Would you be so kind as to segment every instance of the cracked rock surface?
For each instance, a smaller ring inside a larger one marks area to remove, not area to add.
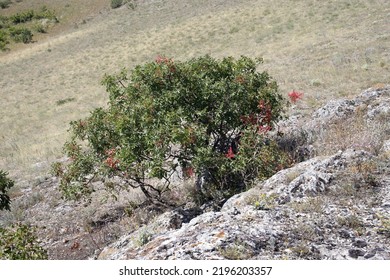
[[[390,259],[390,228],[385,227],[390,218],[389,210],[383,202],[384,197],[390,190],[389,180],[390,176],[389,172],[378,177],[375,185],[368,182],[364,185],[348,185],[343,175],[351,168],[363,162],[378,160],[378,164],[383,164],[380,160],[363,151],[348,150],[326,158],[314,158],[279,172],[269,179],[246,192],[234,196],[226,202],[220,211],[203,213],[176,229],[169,227],[160,228],[176,213],[172,212],[166,213],[144,227],[122,238],[104,249],[97,258],[102,259]],[[151,235],[150,241],[143,244],[139,240],[146,232]],[[258,205],[267,205],[267,207],[258,207]]]

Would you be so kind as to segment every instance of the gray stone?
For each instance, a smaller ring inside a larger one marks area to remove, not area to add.
[[[358,249],[352,249],[348,250],[348,252],[349,256],[356,259],[357,258],[365,255],[365,251]]]
[[[355,240],[352,244],[355,247],[362,248],[367,246],[369,244],[365,241],[360,239]]]
[[[376,250],[373,250],[364,255],[364,258],[367,259],[373,258],[376,254]]]

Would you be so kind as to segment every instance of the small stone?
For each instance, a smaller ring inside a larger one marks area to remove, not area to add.
[[[347,239],[352,237],[351,233],[348,231],[344,229],[343,229],[339,231],[340,236]]]
[[[235,207],[233,207],[233,211],[230,213],[235,216],[236,215],[241,214],[241,212]]]
[[[362,248],[367,246],[368,245],[366,241],[358,239],[356,240],[351,244],[355,247]]]
[[[384,140],[383,145],[381,149],[381,152],[385,154],[386,153],[390,152],[390,139],[385,141]]]
[[[173,255],[175,251],[175,248],[169,248],[171,249],[167,250],[166,254],[168,257]]]
[[[373,250],[369,252],[365,255],[364,256],[365,259],[368,259],[374,257],[376,254],[376,250]]]
[[[291,197],[288,195],[281,195],[278,199],[278,204],[282,204],[280,205],[286,204],[291,201]]]
[[[358,257],[366,255],[364,254],[366,253],[362,250],[358,249],[350,249],[348,252],[350,257],[354,258],[358,258]]]

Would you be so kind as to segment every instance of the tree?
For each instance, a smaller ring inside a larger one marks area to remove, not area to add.
[[[266,72],[258,73],[255,68],[262,61],[243,57],[236,59],[230,57],[219,60],[206,56],[183,62],[175,62],[171,59],[159,57],[153,62],[137,66],[129,73],[124,70],[116,75],[106,75],[103,82],[109,94],[109,102],[107,108],[97,108],[87,119],[71,122],[71,138],[64,146],[69,162],[64,164],[58,163],[54,165],[55,174],[61,178],[61,188],[65,197],[75,199],[87,196],[93,191],[92,182],[97,175],[103,178],[121,178],[122,184],[117,184],[118,187],[127,187],[140,188],[150,201],[160,201],[163,194],[181,183],[174,178],[195,176],[199,191],[205,199],[225,198],[243,189],[258,173],[263,160],[257,156],[271,147],[267,134],[282,116],[283,108],[283,99],[277,92],[277,85]],[[113,188],[113,184],[107,184],[107,189]]]

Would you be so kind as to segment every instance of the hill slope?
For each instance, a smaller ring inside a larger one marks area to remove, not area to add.
[[[67,136],[68,122],[86,116],[92,108],[106,105],[107,95],[99,82],[104,74],[119,71],[122,67],[131,68],[137,64],[152,60],[160,54],[182,60],[206,54],[218,57],[247,55],[264,57],[265,61],[261,68],[267,70],[277,80],[283,95],[294,89],[305,92],[304,99],[292,108],[290,120],[285,124],[292,131],[299,132],[301,128],[296,122],[311,123],[312,119],[327,120],[329,108],[335,108],[341,112],[382,112],[374,123],[366,121],[367,115],[357,114],[350,118],[334,122],[317,133],[317,140],[313,145],[316,154],[333,155],[339,150],[354,148],[365,152],[347,152],[365,156],[376,163],[375,167],[367,164],[365,171],[376,171],[380,185],[373,186],[369,184],[358,190],[350,189],[350,181],[342,191],[349,197],[340,202],[341,207],[358,204],[358,199],[366,195],[367,200],[356,209],[350,208],[347,216],[341,216],[340,226],[357,226],[357,235],[362,227],[354,218],[353,211],[372,216],[386,211],[388,197],[374,192],[388,193],[388,152],[378,152],[389,133],[388,98],[389,89],[382,84],[389,83],[390,51],[389,22],[390,4],[385,0],[328,1],[310,0],[282,1],[260,0],[139,0],[135,10],[124,7],[114,10],[109,9],[109,1],[76,0],[60,1],[44,1],[32,0],[18,3],[5,10],[0,10],[0,14],[11,14],[22,9],[37,7],[43,3],[57,11],[61,22],[48,33],[40,36],[34,44],[16,46],[11,51],[0,54],[0,169],[8,170],[17,183],[11,194],[13,202],[12,211],[0,213],[0,225],[23,221],[39,226],[39,233],[45,247],[49,249],[50,258],[86,258],[118,238],[120,234],[134,230],[165,209],[138,209],[130,218],[126,215],[133,210],[129,202],[137,199],[137,194],[121,195],[122,202],[101,204],[101,196],[90,206],[61,201],[57,180],[47,177],[50,162],[61,156],[61,148]],[[326,192],[317,198],[306,197],[298,204],[277,207],[304,218],[312,202],[323,210],[333,194]],[[385,99],[357,107],[352,100],[336,101],[338,97],[353,96],[368,87],[374,87],[373,91],[384,92]],[[376,216],[363,226],[375,228],[366,232],[388,234],[387,221]],[[365,256],[369,259],[378,243],[388,246],[388,237],[377,234],[375,242],[368,242]],[[335,179],[339,175],[360,175],[362,166],[352,161],[352,168],[335,172]],[[363,252],[349,246],[357,240],[347,239],[342,252],[352,258]],[[293,243],[297,251],[291,256],[298,257],[305,248]],[[243,211],[252,206],[250,213],[257,217],[260,211],[252,211],[253,205],[243,205]],[[373,257],[388,258],[388,252],[380,251]],[[329,182],[325,187],[333,192],[338,187]],[[290,169],[288,177],[298,176],[296,169]],[[328,104],[313,115],[312,111],[324,104]],[[220,252],[231,253],[230,249],[222,246]],[[137,238],[145,234],[142,230],[134,233]],[[100,257],[114,258],[108,251]],[[263,197],[260,184],[256,196]],[[317,251],[310,252],[310,257],[317,257]],[[378,207],[374,212],[370,207],[375,203]],[[361,182],[357,176],[352,183]],[[224,214],[212,212],[210,216]],[[242,246],[237,242],[238,253]],[[384,203],[375,202],[378,197]],[[30,181],[37,176],[37,182]]]
[[[210,1],[200,0],[139,1],[135,10],[124,7],[114,10],[103,8],[110,1],[99,1],[92,13],[87,15],[88,2],[75,0],[59,4],[63,1],[47,1],[48,6],[52,5],[63,15],[64,25],[58,27],[57,31],[37,42],[0,56],[0,92],[2,103],[0,130],[0,168],[10,170],[14,177],[23,178],[43,172],[47,166],[46,162],[59,156],[62,145],[66,138],[66,131],[69,121],[85,116],[92,108],[106,104],[107,96],[99,83],[103,75],[153,59],[160,53],[180,60],[208,53],[218,57],[230,55],[262,56],[265,60],[264,66],[279,83],[282,92],[298,89],[305,92],[305,101],[300,109],[309,111],[334,97],[355,94],[361,89],[389,79],[389,19],[390,5],[386,0],[328,1],[305,0],[276,2],[268,0],[216,0]]]

